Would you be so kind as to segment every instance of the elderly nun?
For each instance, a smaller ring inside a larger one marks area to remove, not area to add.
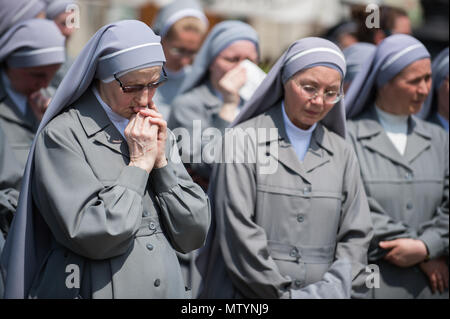
[[[184,80],[191,69],[191,65],[201,45],[208,28],[209,22],[197,0],[175,0],[162,8],[159,12],[154,23],[153,28],[154,32],[162,37],[161,43],[167,60],[165,67],[168,76],[168,80],[156,93],[154,100],[164,118],[168,120],[170,115],[171,105],[178,93]]]
[[[423,119],[443,127],[448,133],[449,129],[449,48],[445,48],[434,60],[432,66],[433,82],[431,91],[424,105],[418,115],[422,119]]]
[[[37,18],[45,18],[45,11],[46,5],[45,1],[41,0],[0,0],[0,37],[14,25],[30,19]]]
[[[248,24],[238,21],[225,21],[215,26],[208,36],[194,62],[192,70],[183,82],[179,96],[173,102],[171,115],[168,124],[171,129],[183,128],[190,134],[183,135],[180,145],[183,161],[188,164],[194,176],[208,180],[211,172],[211,164],[215,159],[213,150],[211,158],[206,158],[204,150],[205,146],[212,144],[212,149],[217,141],[221,142],[213,136],[206,134],[205,130],[209,128],[215,128],[223,133],[232,122],[243,107],[244,102],[238,92],[246,82],[246,70],[239,64],[247,59],[257,64],[259,60],[259,51],[258,36],[255,30]]]
[[[54,75],[65,60],[64,38],[54,23],[43,19],[32,19],[16,25],[0,38],[0,124],[13,151],[16,158],[23,170],[27,161],[28,153],[40,121],[47,106],[47,102],[42,97],[40,90],[48,86]]]
[[[376,46],[372,44],[368,43],[357,43],[343,50],[343,53],[345,57],[347,66],[347,72],[344,81],[344,92],[346,93],[356,76],[361,70],[365,64],[371,61],[376,50]]]
[[[5,298],[183,298],[188,297],[175,251],[188,252],[203,245],[209,225],[209,201],[201,188],[192,182],[179,158],[173,134],[168,131],[165,122],[152,101],[156,89],[164,80],[162,69],[165,59],[159,38],[144,22],[125,20],[102,27],[91,39],[76,60],[58,89],[40,126],[28,163],[22,188],[21,200],[2,257],[2,266],[6,276]]]
[[[369,203],[374,229],[374,236],[369,249],[369,261],[378,265],[380,272],[380,288],[372,290],[372,298],[423,298],[448,297],[448,268],[445,255],[448,250],[449,169],[448,136],[443,129],[425,122],[413,115],[419,111],[430,92],[431,82],[431,67],[430,54],[421,42],[408,35],[394,35],[383,41],[377,49],[374,59],[364,67],[353,83],[347,96],[348,133],[360,162],[361,173]]]
[[[72,0],[54,0],[50,1],[46,0],[48,1],[48,5],[46,9],[46,18],[55,22],[62,34],[66,39],[66,47],[70,39],[75,31],[75,23],[74,19],[77,18],[77,2]],[[54,77],[51,83],[52,87],[57,88],[62,81],[63,78],[68,71],[73,61],[66,53],[66,58],[65,62],[58,71]]]
[[[214,227],[208,236],[208,240],[197,261],[203,280],[201,298],[337,298],[364,297],[367,290],[365,286],[367,251],[372,234],[369,211],[356,157],[351,147],[344,140],[346,130],[342,88],[346,67],[344,56],[338,47],[329,41],[318,38],[307,38],[294,43],[278,61],[234,123],[234,130],[229,132],[237,142],[233,145],[236,158],[226,155],[227,162],[215,166],[210,188],[211,201],[214,213]],[[225,153],[231,148],[224,146]]]

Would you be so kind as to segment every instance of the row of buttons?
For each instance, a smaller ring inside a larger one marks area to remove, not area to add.
[[[159,287],[161,285],[161,281],[160,279],[156,279],[154,282],[154,286],[157,287]],[[150,251],[151,251],[155,248],[154,247],[153,245],[149,243],[149,244],[146,245],[147,249]]]

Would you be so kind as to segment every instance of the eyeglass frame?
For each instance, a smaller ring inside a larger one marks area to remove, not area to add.
[[[119,83],[123,93],[131,94],[134,93],[140,92],[146,88],[151,89],[158,88],[168,80],[168,76],[163,66],[162,69],[162,74],[157,82],[146,84],[148,85],[135,85],[127,86],[123,85],[123,84],[117,76],[115,73],[114,75],[115,80]],[[127,92],[127,89],[132,91]]]
[[[338,91],[327,91],[323,93],[321,93],[324,103],[329,104],[335,104],[340,102],[345,96],[346,95]],[[316,91],[315,92],[312,96],[308,97],[309,102],[310,101],[318,97],[320,93],[319,94],[319,90],[315,87],[311,85],[304,85],[297,83],[297,84],[302,90],[304,92],[308,95],[310,94],[303,89],[306,87],[312,88]],[[335,100],[336,101],[331,102],[327,102],[325,99],[325,94],[329,93],[330,92],[336,92],[338,95]]]
[[[168,50],[170,53],[171,54],[179,58],[183,57],[194,58],[195,58],[198,53],[198,51],[195,51],[187,50],[183,48],[182,48],[173,47]]]

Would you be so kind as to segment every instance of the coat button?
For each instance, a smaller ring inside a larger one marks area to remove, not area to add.
[[[304,216],[302,215],[298,215],[297,220],[299,223],[305,222],[304,221]]]
[[[151,230],[155,230],[156,228],[156,224],[152,222],[149,224],[149,229]]]
[[[295,286],[297,287],[301,287],[301,280],[295,280],[294,283]]]
[[[304,186],[303,193],[303,194],[307,196],[310,195],[312,188],[309,186],[305,187]]]
[[[413,208],[413,204],[410,202],[406,204],[408,205],[406,206],[408,210],[414,209]]]
[[[160,280],[161,279],[156,279],[154,283],[154,284],[155,287],[159,287],[161,283]]]
[[[144,217],[148,217],[149,216],[149,212],[148,211],[144,211],[143,214]]]
[[[409,181],[413,179],[413,175],[409,172],[405,174],[405,175],[406,180],[410,180]]]
[[[149,251],[152,251],[154,248],[155,247],[151,244],[147,244],[147,246],[146,246]]]
[[[298,250],[297,248],[293,248],[290,252],[290,257],[297,258],[298,256]]]

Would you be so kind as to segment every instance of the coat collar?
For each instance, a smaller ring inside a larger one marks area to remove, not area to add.
[[[38,121],[29,107],[26,108],[26,114],[24,115],[20,112],[18,107],[14,103],[7,93],[1,78],[0,76],[0,117],[2,117],[9,121],[13,122],[30,130],[36,132],[39,125]]]
[[[273,149],[269,147],[268,152],[281,163],[286,166],[299,175],[306,181],[310,183],[309,178],[309,174],[317,168],[329,162],[334,153],[332,145],[329,139],[329,132],[323,125],[319,124],[312,134],[311,142],[303,162],[300,162],[296,153],[290,141],[286,132],[285,124],[283,119],[281,105],[279,105],[268,110],[262,118],[262,123],[257,127],[270,128],[278,128],[278,136],[272,136],[269,134],[262,134],[261,138],[258,140],[258,144],[264,144],[269,145],[274,142],[279,141],[278,153],[275,153]]]
[[[402,156],[395,147],[385,132],[380,122],[374,106],[364,112],[358,120],[357,131],[357,139],[367,148],[378,153],[392,161],[407,168],[407,169],[412,170],[411,165],[414,160],[422,153],[431,147],[431,136],[421,120],[414,116],[409,117],[408,122],[408,139],[405,154]]]
[[[91,138],[95,141],[111,149],[116,152],[129,157],[129,151],[127,142],[112,123],[95,96],[90,87],[80,99],[75,107],[79,112],[77,113],[81,124],[88,138]]]

